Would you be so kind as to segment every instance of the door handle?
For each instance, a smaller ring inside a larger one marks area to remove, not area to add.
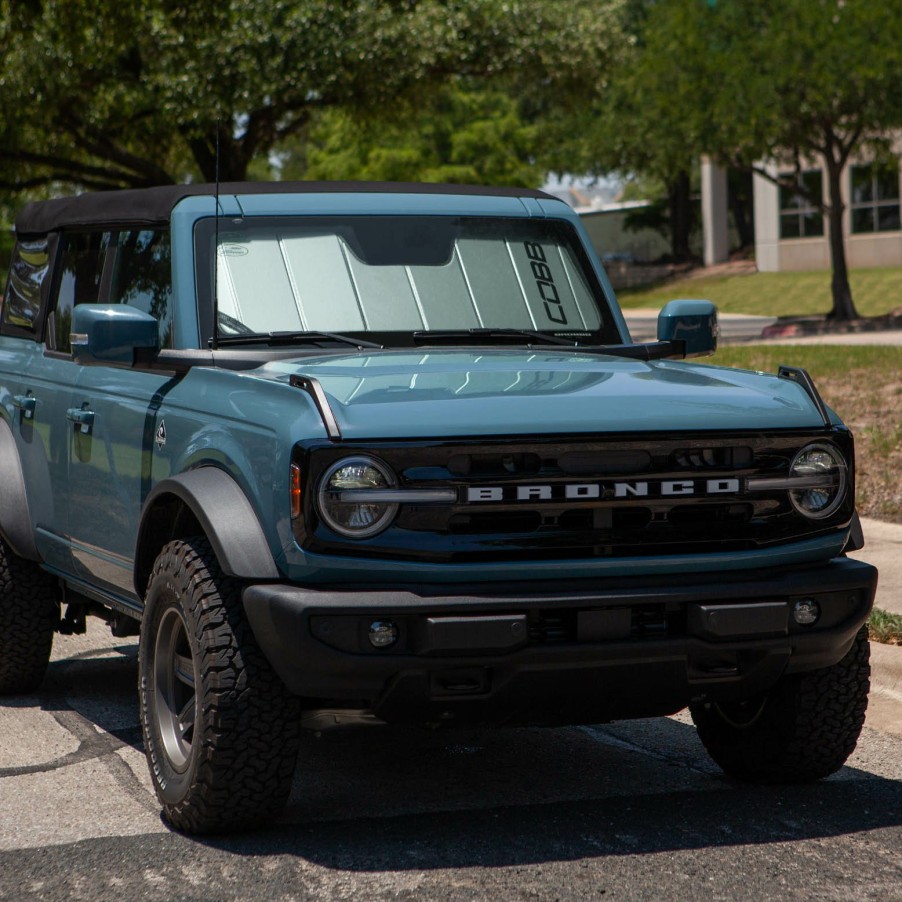
[[[33,396],[27,395],[17,395],[13,397],[12,403],[15,409],[19,410],[22,419],[33,419],[36,408],[36,403],[37,399]]]
[[[95,415],[93,411],[80,408],[69,408],[66,415],[68,420],[75,424],[76,430],[83,434],[90,434],[92,430]]]

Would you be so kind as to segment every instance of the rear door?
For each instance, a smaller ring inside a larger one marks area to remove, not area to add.
[[[53,361],[47,362],[42,341],[45,310],[49,302],[51,274],[57,236],[52,234],[19,239],[14,251],[0,317],[0,400],[3,416],[14,438],[24,480],[30,518],[30,529],[39,552],[46,564],[62,572],[72,572],[67,536],[68,523],[66,485],[68,466],[68,450],[63,435],[52,430],[58,411],[68,398],[74,383],[73,364],[61,368]]]

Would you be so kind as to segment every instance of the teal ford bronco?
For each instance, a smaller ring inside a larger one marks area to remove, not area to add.
[[[855,511],[853,438],[801,369],[769,375],[683,362],[716,348],[716,310],[704,301],[673,301],[661,311],[656,342],[632,342],[610,285],[577,218],[563,202],[537,191],[401,184],[249,183],[166,187],[78,196],[27,205],[16,220],[16,244],[0,317],[0,694],[31,693],[44,677],[54,632],[83,631],[86,615],[104,617],[116,636],[139,634],[139,698],[146,756],[164,815],[179,830],[204,833],[263,822],[277,814],[290,790],[302,730],[366,724],[575,724],[671,714],[689,706],[703,744],[728,775],[747,781],[795,782],[819,779],[842,767],[862,728],[869,683],[867,619],[876,585],[876,570],[844,556],[863,543]]]

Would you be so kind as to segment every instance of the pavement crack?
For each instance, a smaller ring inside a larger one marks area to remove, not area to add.
[[[708,777],[719,772],[712,767],[697,764],[683,756],[649,748],[620,738],[608,732],[604,728],[595,726],[581,726],[577,728],[598,742],[640,754],[678,766],[702,775]]]
[[[10,777],[49,772],[113,753],[125,744],[109,734],[96,733],[94,738],[90,740],[81,740],[75,750],[51,761],[38,764],[0,768],[0,779]],[[54,714],[55,719],[65,727],[61,720]]]
[[[103,651],[102,650],[83,652],[70,658],[57,685],[39,696],[41,708],[52,716],[59,726],[76,740],[78,744],[75,750],[49,761],[34,764],[0,768],[0,779],[51,772],[99,758],[122,791],[148,810],[156,812],[158,808],[155,798],[141,782],[126,761],[116,753],[125,748],[141,749],[143,740],[140,724],[135,724],[116,728],[103,726],[75,709],[67,698],[68,672],[76,661],[82,661]]]

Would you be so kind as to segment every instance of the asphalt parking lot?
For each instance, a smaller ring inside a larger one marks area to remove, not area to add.
[[[259,833],[201,840],[175,835],[161,822],[148,779],[138,728],[135,642],[110,637],[103,624],[92,622],[85,637],[59,637],[47,681],[40,694],[0,705],[0,899],[324,899],[612,898],[617,899],[902,899],[902,741],[885,730],[866,727],[858,748],[842,772],[813,787],[751,788],[729,783],[707,759],[686,716],[584,728],[451,733],[374,729],[309,737],[303,749],[291,800],[282,821]]]

